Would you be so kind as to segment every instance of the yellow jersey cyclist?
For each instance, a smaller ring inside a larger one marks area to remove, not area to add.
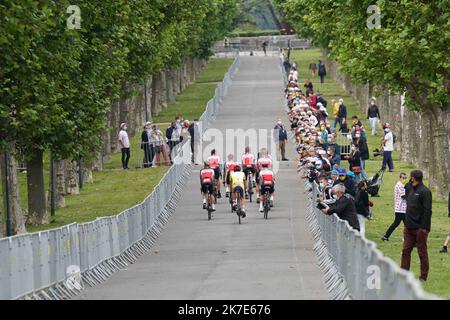
[[[237,164],[238,163],[234,161],[234,156],[231,154],[228,155],[228,160],[225,164],[223,170],[223,183],[225,187],[226,185],[226,195],[227,199],[230,195],[231,185],[230,177],[230,173],[235,171],[235,168]]]
[[[230,172],[231,188],[232,192],[233,208],[235,210],[237,203],[237,199],[238,193],[240,196],[240,204],[242,213],[242,217],[245,218],[246,217],[245,210],[245,189],[246,177],[245,173],[241,171],[241,167],[238,165],[234,167],[234,172]]]

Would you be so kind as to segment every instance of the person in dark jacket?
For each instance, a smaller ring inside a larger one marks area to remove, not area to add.
[[[274,128],[275,137],[274,138],[278,145],[278,149],[281,154],[281,160],[284,161],[288,161],[288,160],[285,155],[285,152],[286,142],[288,139],[287,132],[281,120],[282,119],[278,119],[276,126]]]
[[[155,155],[155,147],[154,145],[150,143],[150,138],[152,134],[152,126],[151,122],[147,122],[144,127],[144,129],[141,135],[141,149],[143,149],[144,153],[143,165],[145,169],[146,168],[152,167],[153,162]]]
[[[358,190],[355,197],[355,202],[356,208],[358,215],[358,222],[359,220],[361,234],[364,235],[365,233],[365,219],[369,217],[370,212],[369,210],[370,206],[369,195],[367,191],[367,182],[365,181],[360,181],[357,187]]]
[[[375,99],[373,98],[368,109],[367,120],[368,118],[372,131],[372,136],[377,134],[376,133],[377,125],[379,120],[381,119],[379,109],[375,102]]]
[[[352,196],[345,193],[345,187],[340,184],[332,188],[333,197],[337,198],[336,202],[330,205],[329,208],[322,209],[322,212],[328,215],[332,215],[336,213],[340,219],[347,221],[352,228],[359,231],[360,227],[357,216],[357,212],[354,200]]]
[[[347,175],[347,170],[344,168],[339,168],[338,173],[339,177],[334,183],[334,185],[342,184],[345,186],[346,192],[347,193],[354,197],[356,195],[357,187],[355,180],[351,177]]]
[[[417,246],[420,262],[420,281],[427,281],[429,269],[429,264],[427,248],[427,241],[428,235],[431,229],[432,203],[432,193],[423,183],[423,173],[419,170],[411,171],[411,186],[407,192],[406,197],[407,206],[406,209],[403,249],[402,254],[401,267],[406,270],[410,270],[411,253],[414,247]]]
[[[194,122],[189,125],[188,131],[191,138],[190,142],[191,146],[191,154],[192,152],[191,158],[191,162],[194,163],[195,163],[195,158],[194,154],[195,148],[194,149],[195,143],[198,139],[198,137],[196,137],[196,130],[197,132],[196,127],[198,124],[198,119],[194,119]]]
[[[319,74],[321,84],[325,83],[324,82],[324,79],[327,74],[326,69],[326,67],[324,63],[320,60],[319,59],[318,70],[318,76]]]
[[[337,118],[337,122],[339,123],[341,131],[343,127],[347,127],[346,125],[347,111],[345,104],[343,99],[340,99],[339,102],[339,109]],[[348,127],[347,130],[346,130],[348,133]]]

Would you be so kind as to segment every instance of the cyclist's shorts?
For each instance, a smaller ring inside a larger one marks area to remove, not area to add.
[[[247,178],[249,174],[249,172],[253,173],[254,176],[256,173],[256,166],[254,165],[251,166],[253,167],[245,167],[244,165],[243,170],[244,174],[245,172],[246,178]]]
[[[216,180],[220,178],[220,168],[218,167],[214,169],[215,174],[215,178]]]
[[[233,188],[233,192],[237,192],[240,193],[241,197],[244,197],[244,188],[243,190],[242,186],[238,186],[240,185],[237,186]]]
[[[226,184],[229,184],[227,185],[231,184],[231,182],[230,171],[227,171],[226,174]]]
[[[201,192],[203,193],[207,193],[209,191],[210,193],[214,193],[214,188],[213,184],[209,183],[205,183],[201,185]]]
[[[269,191],[270,194],[273,194],[274,192],[274,186],[273,184],[271,185],[262,185],[261,188],[261,193],[266,193],[264,192]]]

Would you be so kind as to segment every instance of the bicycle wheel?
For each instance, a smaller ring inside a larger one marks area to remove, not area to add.
[[[268,213],[270,204],[269,201],[268,194],[266,193],[264,197],[264,219],[268,220]]]
[[[252,174],[250,174],[249,177],[248,182],[247,180],[248,186],[249,201],[251,204],[252,200],[253,191],[252,178]]]

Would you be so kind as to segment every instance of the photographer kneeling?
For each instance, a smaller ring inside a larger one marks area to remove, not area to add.
[[[318,207],[324,214],[328,215],[332,215],[336,213],[340,219],[347,221],[351,227],[359,231],[360,231],[360,227],[357,216],[357,211],[355,206],[355,202],[352,196],[345,193],[345,186],[341,184],[333,186],[332,191],[333,196],[336,200],[336,202],[328,207],[325,203],[321,202],[319,203]]]

